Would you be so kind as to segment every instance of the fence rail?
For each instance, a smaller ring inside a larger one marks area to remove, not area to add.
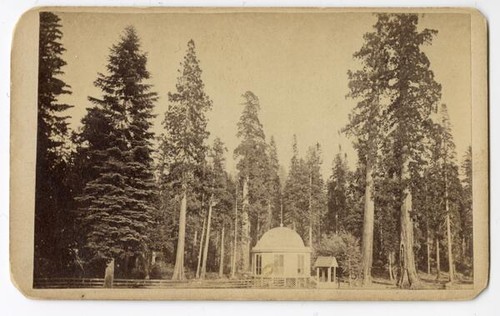
[[[113,288],[145,288],[143,289],[153,288],[157,289],[164,288],[196,288],[200,289],[219,288],[308,288],[315,287],[314,280],[306,278],[255,278],[251,279],[231,279],[197,280],[178,281],[157,279],[115,279],[113,282]],[[58,289],[65,288],[100,288],[104,287],[104,279],[100,278],[43,278],[34,280],[34,288]]]

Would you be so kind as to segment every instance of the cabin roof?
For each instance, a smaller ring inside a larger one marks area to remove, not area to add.
[[[314,265],[315,268],[324,267],[338,267],[338,264],[336,258],[332,256],[319,256],[316,260],[315,264]]]

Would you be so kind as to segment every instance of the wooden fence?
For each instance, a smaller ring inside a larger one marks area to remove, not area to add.
[[[164,289],[177,288],[196,288],[200,289],[221,288],[312,288],[316,286],[314,280],[305,278],[254,278],[252,279],[225,279],[203,280],[192,280],[180,281],[153,279],[144,280],[138,279],[115,279],[113,282],[113,288],[142,288],[146,289],[150,288],[157,289],[166,288]],[[56,289],[67,288],[104,288],[104,279],[100,278],[43,278],[34,280],[34,288]]]

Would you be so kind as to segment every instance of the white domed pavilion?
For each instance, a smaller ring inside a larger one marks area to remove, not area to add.
[[[252,250],[252,274],[257,277],[272,277],[295,278],[310,278],[310,256],[311,252],[310,248],[305,246],[303,240],[294,230],[284,227],[277,227],[266,232],[260,239]]]

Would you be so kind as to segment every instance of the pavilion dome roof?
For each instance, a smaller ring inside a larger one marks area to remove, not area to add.
[[[254,252],[310,252],[309,247],[306,247],[301,237],[293,230],[289,228],[283,227],[276,227],[266,232],[260,239],[252,250]]]

